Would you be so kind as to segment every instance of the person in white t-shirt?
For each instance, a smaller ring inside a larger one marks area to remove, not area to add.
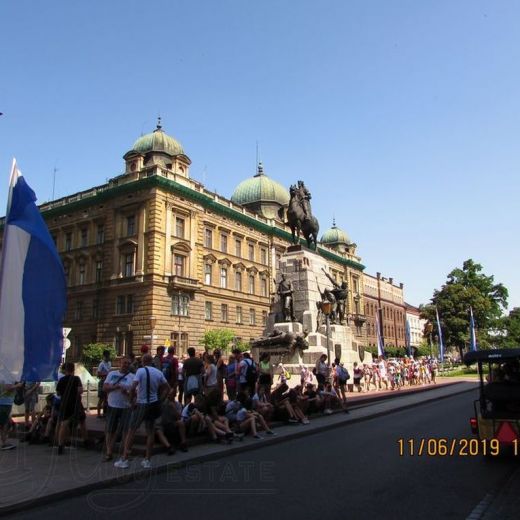
[[[124,358],[121,363],[121,368],[108,373],[103,386],[103,390],[107,395],[108,408],[107,411],[107,420],[105,430],[106,451],[105,460],[107,461],[112,460],[113,447],[117,432],[121,432],[125,436],[129,426],[131,414],[131,409],[130,394],[135,376],[130,371],[130,366],[131,362],[129,358]]]
[[[129,453],[133,444],[135,433],[143,421],[145,422],[147,436],[146,451],[145,459],[141,463],[142,467],[146,469],[151,469],[151,458],[155,432],[155,422],[159,417],[161,413],[161,400],[162,396],[167,394],[171,389],[162,372],[152,366],[152,356],[149,354],[145,354],[142,359],[142,367],[137,370],[130,392],[130,399],[136,398],[136,406],[132,413],[130,428],[126,436],[122,458],[113,465],[118,468],[125,469],[129,467],[128,458]]]

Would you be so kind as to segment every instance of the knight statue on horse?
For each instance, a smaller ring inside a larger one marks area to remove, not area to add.
[[[291,229],[292,235],[292,240],[294,244],[299,244],[300,232],[302,232],[307,242],[308,248],[317,250],[317,239],[319,228],[319,224],[317,220],[312,214],[310,202],[311,196],[303,181],[299,180],[297,184],[290,187],[290,199],[287,211],[287,223]]]

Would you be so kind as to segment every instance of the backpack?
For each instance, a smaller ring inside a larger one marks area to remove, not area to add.
[[[254,384],[256,381],[258,377],[258,372],[257,367],[255,363],[252,359],[249,359],[249,363],[246,359],[245,362],[247,365],[245,377],[248,384]]]
[[[25,398],[25,382],[22,386],[17,389],[14,398],[14,404],[16,405],[20,405],[24,404]]]
[[[172,375],[172,364],[171,360],[168,359],[163,361],[162,368],[162,372],[165,378],[169,383]]]
[[[342,383],[346,383],[350,378],[350,375],[348,371],[345,367],[341,366],[340,365],[339,370],[338,378]]]

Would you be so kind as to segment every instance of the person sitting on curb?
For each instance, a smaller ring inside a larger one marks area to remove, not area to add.
[[[267,434],[271,435],[275,434],[269,427],[262,416],[258,413],[251,410],[251,401],[246,394],[240,393],[238,397],[241,406],[236,415],[236,419],[239,426],[239,430],[245,434],[250,433],[255,439],[260,439],[264,438],[257,432],[259,428],[263,429]]]
[[[259,385],[257,391],[253,397],[252,402],[253,410],[257,412],[264,417],[267,422],[271,419],[274,411],[274,407],[269,401],[267,395],[267,388],[263,385]]]
[[[307,414],[317,413],[322,410],[322,402],[316,390],[314,384],[307,384],[305,392],[303,392],[302,397],[301,406],[302,404],[302,410]]]
[[[168,455],[173,455],[175,452],[174,441],[175,435],[178,430],[178,423],[181,417],[182,410],[182,406],[179,402],[175,400],[175,390],[173,387],[166,398],[161,405],[161,415],[155,426],[155,434],[161,445],[165,447]]]
[[[346,409],[343,403],[338,396],[332,387],[331,383],[326,383],[323,388],[319,393],[324,403],[324,414],[329,415],[333,413],[332,408],[335,407],[341,407],[345,411]]]
[[[293,410],[296,417],[302,424],[306,425],[310,422],[303,411],[301,401],[300,403],[302,386],[298,385],[287,392],[288,401]]]
[[[275,415],[279,413],[286,413],[289,423],[298,423],[299,419],[289,401],[288,396],[286,393],[289,388],[286,383],[282,383],[274,389],[271,393],[271,403],[274,405]]]
[[[193,432],[199,434],[207,431],[210,437],[214,441],[218,441],[218,436],[215,428],[210,418],[206,413],[206,405],[204,397],[200,394],[195,396],[194,402],[187,405],[183,408],[181,418],[185,422],[186,432]],[[196,432],[194,431],[194,427],[196,427]]]

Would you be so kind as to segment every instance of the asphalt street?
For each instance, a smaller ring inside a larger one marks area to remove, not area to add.
[[[228,520],[232,518],[262,519],[280,517],[287,519],[327,518],[436,519],[465,519],[485,497],[496,493],[519,466],[518,459],[505,456],[486,458],[479,454],[464,456],[461,441],[470,437],[469,418],[476,392],[458,395],[387,415],[280,443],[262,449],[230,456],[220,460],[183,466],[120,486],[91,492],[81,497],[67,499],[14,515],[18,519],[50,518],[54,520],[73,517],[77,520],[85,518],[128,518],[135,515],[144,515],[148,518]],[[457,447],[452,454],[438,455],[440,438],[457,439]],[[425,440],[423,453],[418,455],[421,439]],[[414,453],[410,454],[412,440]]]

